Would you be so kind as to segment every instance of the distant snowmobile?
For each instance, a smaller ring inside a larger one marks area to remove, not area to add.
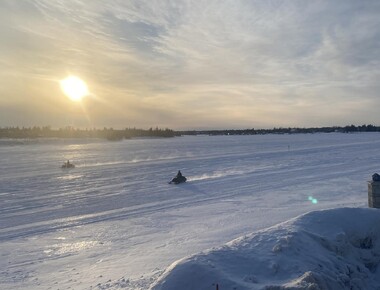
[[[173,178],[169,183],[170,184],[175,183],[173,184],[178,184],[186,182],[187,178],[186,177],[182,175],[181,171],[178,171],[177,175],[175,175],[177,176]]]
[[[62,163],[64,164],[60,167],[64,169],[75,168],[75,165],[69,162],[69,160],[66,161],[68,162]]]

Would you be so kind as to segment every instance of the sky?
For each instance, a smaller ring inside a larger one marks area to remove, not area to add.
[[[130,127],[147,128],[156,126],[177,129],[202,129],[336,126],[369,124],[380,125],[380,35],[380,2],[376,0],[299,1],[181,0],[172,1],[74,0],[0,0],[0,126],[104,127],[123,128]],[[86,82],[90,94],[76,103],[66,97],[60,86],[60,81],[73,74]]]

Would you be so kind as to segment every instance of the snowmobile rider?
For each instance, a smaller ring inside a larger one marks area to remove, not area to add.
[[[180,170],[179,170],[176,176],[177,178],[181,178],[182,176],[182,174]]]

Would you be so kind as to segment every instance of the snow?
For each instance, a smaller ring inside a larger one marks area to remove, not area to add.
[[[217,282],[220,289],[299,289],[380,289],[377,266],[379,254],[378,233],[379,210],[367,208],[367,180],[378,170],[380,135],[376,133],[344,134],[327,134],[243,136],[193,136],[165,139],[136,139],[113,142],[98,140],[0,140],[0,289],[215,289]],[[179,185],[167,184],[179,169],[188,179],[187,183]],[[63,170],[59,167],[67,158],[77,166],[73,169]]]
[[[243,290],[254,289],[380,289],[380,230],[378,226],[380,221],[380,211],[376,209],[352,208],[338,208],[324,211],[314,211],[261,231],[234,240],[221,247],[203,252],[176,262],[168,268],[166,272],[152,289],[157,290],[180,289],[188,290],[195,289],[216,289],[216,284],[222,289],[239,289]]]

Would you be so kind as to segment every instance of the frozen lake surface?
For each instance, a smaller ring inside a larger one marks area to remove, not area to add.
[[[203,250],[224,244],[238,237],[273,225],[310,211],[340,207],[367,207],[367,182],[373,173],[380,171],[380,133],[344,134],[329,134],[237,136],[190,136],[166,139],[135,139],[118,142],[108,142],[101,140],[0,140],[0,289],[147,289],[171,262]],[[188,183],[175,186],[167,184],[179,169],[188,179]],[[73,169],[64,170],[59,167],[67,158],[77,166]]]

